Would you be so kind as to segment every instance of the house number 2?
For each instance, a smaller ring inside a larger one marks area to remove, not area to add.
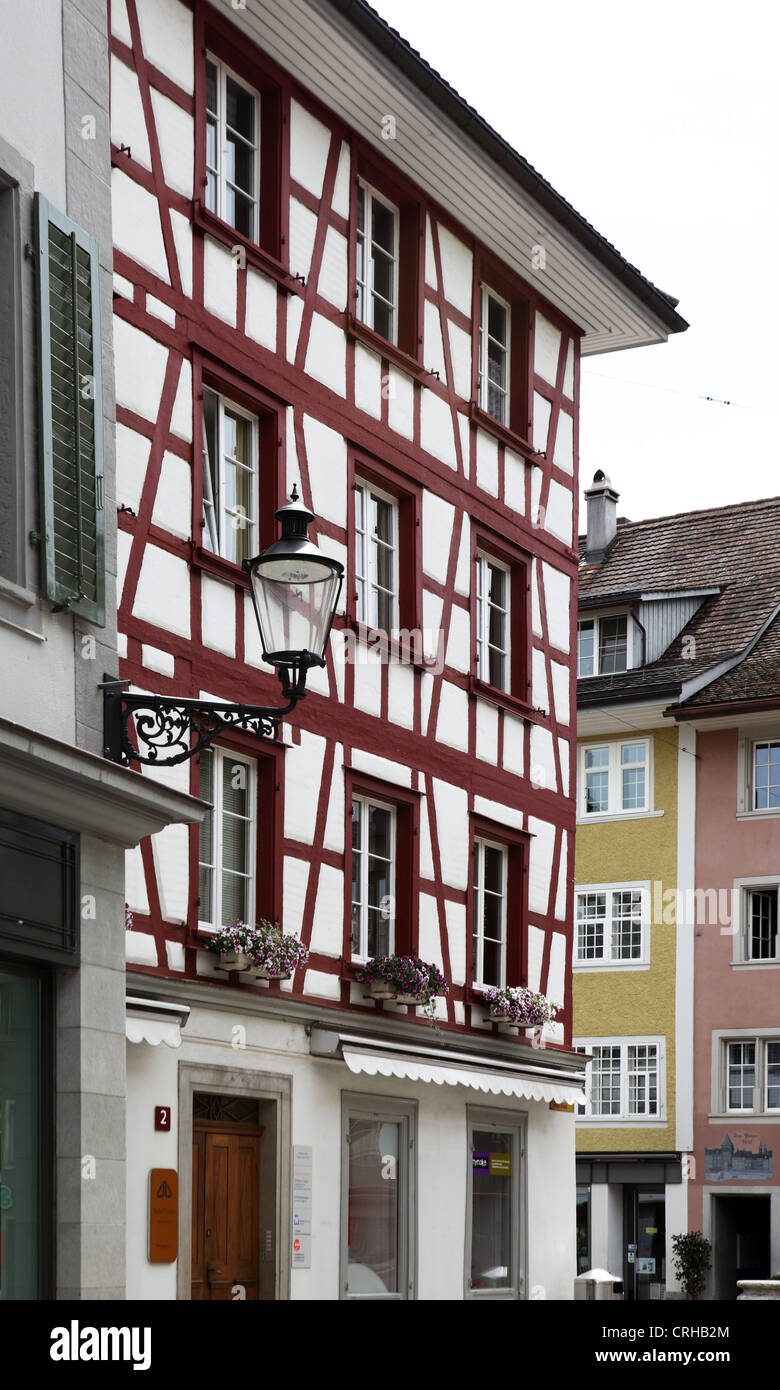
[[[164,1106],[157,1106],[155,1109],[155,1130],[168,1132],[170,1131],[171,1113],[170,1107]]]

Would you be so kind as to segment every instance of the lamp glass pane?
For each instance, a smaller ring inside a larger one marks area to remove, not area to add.
[[[251,572],[252,588],[264,652],[270,657],[306,652],[323,658],[328,635],[331,616],[338,597],[340,578],[336,573],[327,570],[321,562],[304,559],[297,567],[297,572],[304,576],[308,571],[325,576],[312,582],[302,580],[279,580],[258,574],[259,567]]]

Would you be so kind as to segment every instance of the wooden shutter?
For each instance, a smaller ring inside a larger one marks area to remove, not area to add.
[[[74,612],[101,626],[105,626],[104,578],[103,433],[98,249],[97,242],[58,211],[40,194],[36,194],[37,287],[41,464],[41,525],[42,589],[57,608]]]

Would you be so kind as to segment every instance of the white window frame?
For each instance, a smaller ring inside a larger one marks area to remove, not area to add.
[[[476,555],[476,655],[477,679],[494,688],[510,694],[511,688],[511,666],[512,658],[511,635],[512,613],[512,568],[489,553],[480,549]],[[488,571],[489,565],[503,572],[506,577],[506,607],[502,610],[505,614],[505,628],[506,648],[492,648],[501,652],[504,657],[505,680],[503,685],[495,687],[490,679],[489,658],[489,638],[491,609],[499,607],[489,601]]]
[[[371,286],[370,270],[373,263],[371,227],[372,223],[372,205],[374,198],[394,216],[394,234],[392,258],[394,269],[393,285],[394,291],[394,301],[385,300],[383,295],[378,297],[392,309],[392,321],[393,333],[389,341],[396,346],[398,342],[398,328],[400,293],[400,209],[380,191],[361,178],[358,182],[358,189],[364,193],[363,259],[364,279],[360,280],[356,275],[356,284],[362,291],[362,313],[356,313],[356,317],[373,331],[385,337],[374,325],[374,293]],[[360,308],[360,298],[356,298],[356,311]],[[356,240],[362,235],[356,226]]]
[[[226,409],[247,421],[249,428],[249,466],[242,465],[250,475],[250,503],[253,519],[248,518],[245,528],[246,534],[247,559],[258,553],[259,495],[259,421],[257,416],[210,386],[204,385],[203,391],[208,391],[217,401],[217,455],[213,471],[216,478],[216,494],[212,502],[206,502],[205,487],[208,443],[205,425],[205,406],[202,400],[202,469],[204,490],[202,548],[233,563],[241,564],[227,555],[225,541],[227,529],[231,524],[225,496],[225,434],[224,417]],[[205,539],[211,535],[206,510],[207,505],[213,506],[217,545],[216,550]]]
[[[484,870],[485,848],[497,849],[502,854],[502,908],[501,929],[502,935],[500,959],[500,978],[497,987],[504,987],[506,983],[508,909],[508,886],[509,852],[507,845],[478,834],[474,839],[474,846],[479,852],[479,888],[473,882],[473,858],[471,866],[474,915],[469,936],[469,951],[472,958],[474,938],[476,935],[478,945],[477,954],[477,967],[474,971],[472,982],[475,989],[486,989],[492,987],[484,983],[484,895],[485,875]]]
[[[394,906],[396,901],[398,864],[397,860],[398,806],[374,796],[353,792],[350,801],[360,803],[361,866],[360,939],[358,952],[352,949],[351,961],[363,964],[370,959],[368,952],[368,839],[367,830],[368,808],[375,807],[390,812],[390,852],[389,895],[393,908],[387,915],[389,926],[387,955],[393,955],[395,950],[395,915]],[[352,916],[350,907],[350,938]]]
[[[737,814],[739,819],[780,819],[780,807],[756,809],[754,805],[755,795],[755,752],[757,744],[768,743],[780,743],[780,727],[776,724],[749,726],[740,730],[738,752]]]
[[[416,1157],[417,1102],[397,1100],[393,1097],[378,1097],[342,1091],[340,1254],[340,1299],[348,1301],[402,1301],[416,1299],[417,1189]],[[394,1177],[388,1172],[388,1181],[396,1180],[399,1184],[398,1261],[398,1291],[360,1294],[349,1292],[348,1272],[349,1262],[348,1236],[350,1179],[349,1148],[349,1127],[352,1119],[401,1124],[399,1159]]]
[[[578,971],[631,970],[648,969],[650,962],[650,944],[651,888],[650,881],[628,881],[603,884],[577,884],[575,888],[574,945],[573,967]],[[628,891],[642,893],[640,955],[635,958],[622,958],[612,955],[612,902],[615,894]],[[606,896],[605,913],[605,931],[604,946],[605,954],[599,957],[589,958],[579,956],[578,903],[580,895],[602,893]]]
[[[619,740],[591,740],[578,746],[578,824],[586,824],[606,820],[638,818],[660,813],[654,812],[653,767],[653,736],[648,734],[639,734],[634,737],[626,737]],[[645,767],[645,802],[643,807],[623,809],[621,749],[625,746],[644,743],[646,748],[646,756],[643,764],[632,764]],[[591,812],[587,811],[586,752],[600,748],[609,749],[608,782],[608,807],[606,811]]]
[[[480,289],[479,352],[479,381],[478,404],[482,411],[508,429],[510,416],[511,356],[511,305],[485,283],[481,283]],[[492,339],[505,353],[505,372],[506,388],[503,395],[503,412],[501,417],[494,416],[488,407],[489,393],[488,360],[488,345],[490,337],[488,330],[488,306],[491,298],[506,311],[507,340],[505,345],[498,343],[497,339]]]
[[[398,498],[357,476],[354,485],[356,494],[360,494],[362,499],[363,531],[358,530],[356,508],[355,527],[355,556],[356,616],[357,620],[376,630],[386,630],[379,625],[377,572],[375,565],[372,572],[373,559],[378,543],[392,552],[392,574],[393,588],[389,591],[383,589],[382,593],[391,592],[391,618],[389,635],[399,630],[400,536],[400,516]],[[388,547],[384,542],[376,543],[369,531],[368,522],[371,496],[390,504],[392,513],[392,543]]]
[[[203,903],[199,902],[199,929],[208,933],[218,930],[222,924],[223,789],[222,784],[222,770],[225,762],[247,767],[247,803],[249,810],[246,833],[248,837],[247,860],[247,893],[246,922],[252,927],[255,922],[256,895],[257,803],[257,760],[213,744],[209,751],[213,757],[212,808],[208,814],[212,822],[212,863],[207,866],[212,872],[212,918],[203,918]],[[198,873],[202,863],[198,851]]]
[[[776,969],[780,964],[780,875],[776,874],[767,876],[753,876],[734,879],[732,901],[736,910],[735,914],[736,920],[732,922],[733,945],[732,966],[754,969]],[[778,929],[775,941],[775,956],[766,958],[751,956],[752,932],[750,906],[750,893],[774,891],[778,894]]]
[[[666,1109],[666,1038],[662,1035],[636,1035],[638,1036],[580,1037],[573,1040],[572,1050],[583,1053],[592,1053],[595,1048],[620,1047],[620,1110],[618,1114],[592,1113],[591,1108],[591,1082],[592,1062],[588,1062],[586,1069],[585,1092],[585,1114],[577,1114],[577,1123],[603,1128],[616,1127],[665,1128],[667,1124]],[[629,1112],[629,1048],[638,1046],[656,1046],[656,1082],[658,1113],[650,1115]]]
[[[766,1103],[768,1092],[768,1045],[772,1043],[780,1045],[780,1027],[775,1028],[714,1030],[712,1036],[711,1083],[711,1108],[710,1117],[764,1117],[776,1123],[780,1122],[780,1106],[769,1108]],[[729,1108],[729,1056],[730,1044],[746,1043],[755,1045],[755,1077],[753,1103],[752,1108]]]
[[[604,675],[620,676],[624,672],[635,668],[634,655],[634,627],[633,616],[629,610],[619,609],[587,613],[583,611],[578,614],[577,632],[579,637],[580,626],[586,622],[592,622],[594,633],[594,671],[588,675],[581,674],[579,667],[579,641],[578,639],[577,674],[578,680],[585,680]],[[614,672],[602,672],[600,668],[600,625],[603,620],[626,616],[626,667]]]
[[[228,77],[253,98],[254,106],[253,138],[254,164],[253,190],[251,195],[236,185],[237,191],[253,200],[252,232],[248,239],[257,245],[259,238],[260,167],[261,152],[260,147],[260,93],[213,53],[207,51],[206,60],[217,68],[217,114],[216,154],[218,162],[216,170],[206,166],[207,171],[215,175],[217,199],[217,206],[213,212],[240,236],[245,235],[230,222],[226,214],[227,199],[226,154],[227,145],[226,104],[226,82]],[[204,203],[207,207],[206,195],[204,190]],[[207,109],[206,114],[207,124],[209,113]],[[239,139],[245,139],[235,132]]]

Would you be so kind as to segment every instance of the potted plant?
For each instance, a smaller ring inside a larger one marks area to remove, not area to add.
[[[308,950],[296,936],[283,934],[278,924],[262,919],[255,928],[239,921],[233,925],[222,927],[211,936],[208,942],[208,949],[220,954],[220,966],[228,971],[247,972],[256,978],[275,979],[289,979],[296,966],[304,964],[308,958]]]
[[[282,933],[280,926],[263,918],[258,925],[250,954],[251,960],[250,971],[255,977],[271,980],[290,979],[295,968],[306,963],[309,953],[307,948],[295,935]]]
[[[490,986],[483,990],[484,1001],[489,1010],[491,1018],[521,1027],[539,1027],[552,1020],[555,1016],[560,1006],[549,1001],[543,994],[535,992],[526,987],[506,987]]]
[[[674,1272],[689,1300],[695,1300],[701,1297],[705,1289],[707,1272],[711,1265],[711,1243],[700,1230],[696,1230],[672,1236]]]
[[[433,999],[448,992],[448,983],[435,965],[424,961],[417,956],[376,956],[358,970],[356,977],[358,981],[368,983],[372,998],[391,999],[398,1003],[425,1006],[431,1012]]]

